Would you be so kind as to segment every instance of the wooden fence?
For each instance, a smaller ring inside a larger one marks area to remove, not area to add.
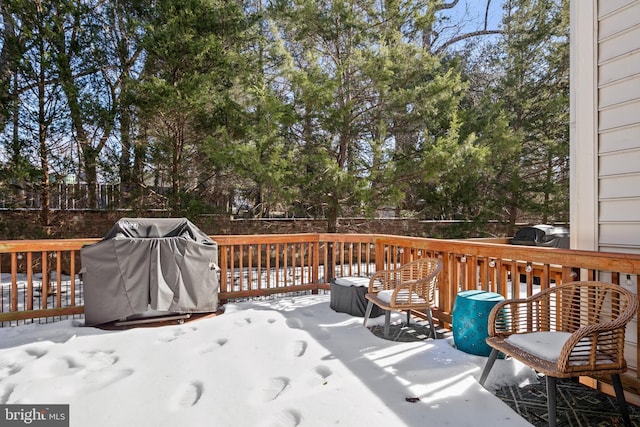
[[[56,183],[49,186],[49,208],[53,210],[84,210],[91,209],[106,210],[129,209],[133,206],[143,206],[148,210],[167,210],[169,205],[168,196],[171,187],[161,186],[147,186],[143,187],[130,185],[116,184],[95,184],[96,203],[93,207],[89,205],[89,185],[85,183]],[[6,184],[0,185],[0,209],[15,209],[38,210],[43,207],[41,189],[39,184],[33,183],[18,183],[11,185]]]

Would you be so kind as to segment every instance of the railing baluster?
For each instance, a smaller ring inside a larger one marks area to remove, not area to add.
[[[275,275],[276,277],[275,282],[275,286],[273,287],[279,287],[280,277],[280,249],[281,245],[279,243],[275,245],[276,249],[275,255],[276,265]]]
[[[11,257],[11,288],[10,307],[10,311],[14,312],[18,312],[18,295],[17,272],[17,254],[12,252]]]
[[[247,265],[247,289],[250,290],[257,289],[254,285],[253,266],[253,246],[248,246],[247,249],[247,258],[248,256]]]
[[[236,257],[237,275],[236,273],[237,278],[238,290],[242,291],[246,290],[244,274],[243,275],[244,265],[244,246],[245,245],[241,244],[236,246]]]
[[[56,299],[56,307],[58,308],[62,307],[62,260],[61,251],[54,252],[56,259],[56,287],[55,291]]]
[[[76,280],[75,282],[76,277],[75,262],[76,251],[72,250],[70,253],[70,291],[69,289],[70,295],[70,305],[75,307],[76,303]]]
[[[229,284],[228,278],[229,274],[229,268],[228,251],[231,249],[227,246],[220,247],[219,245],[218,249],[219,253],[220,283],[220,294],[229,293],[231,290]]]
[[[289,258],[289,244],[285,242],[283,252],[284,257],[283,262],[283,264],[284,271],[283,272],[283,282],[281,286],[286,287],[288,282],[288,278]]]
[[[270,244],[266,244],[265,246],[264,244],[265,252],[265,279],[266,283],[265,284],[265,288],[271,288],[271,263],[272,245]]]
[[[48,308],[49,280],[48,269],[48,251],[42,251],[41,256],[42,281],[41,286],[41,305],[43,309]]]
[[[262,289],[264,285],[263,286],[262,279],[263,274],[262,256],[264,248],[264,245],[258,243],[257,248],[257,280],[258,284],[257,287],[258,289]]]
[[[26,272],[27,278],[26,301],[26,310],[33,310],[33,301],[34,297],[33,284],[33,255],[30,251],[26,253]]]

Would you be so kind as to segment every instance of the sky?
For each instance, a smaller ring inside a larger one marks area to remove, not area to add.
[[[435,45],[437,46],[446,41],[462,34],[470,33],[484,29],[484,22],[487,3],[489,3],[489,10],[487,16],[487,30],[497,30],[501,28],[502,19],[504,11],[503,6],[504,0],[459,0],[455,7],[442,10],[439,15],[442,20],[437,27],[440,33]],[[494,40],[496,36],[485,36],[478,37],[472,40],[482,43]],[[466,41],[461,41],[451,47],[457,49],[464,47]]]
[[[535,372],[513,360],[497,360],[484,389],[477,381],[487,358],[457,351],[451,338],[413,342],[395,342],[382,339],[363,327],[361,318],[335,312],[329,308],[329,295],[310,295],[226,304],[224,314],[179,325],[114,331],[85,327],[82,319],[0,328],[0,404],[69,404],[70,426],[182,426],[285,427],[308,426],[526,426],[531,426],[491,392],[503,385],[536,382]],[[392,321],[401,321],[405,315],[399,313],[392,315]],[[369,326],[383,323],[382,316],[370,321]]]

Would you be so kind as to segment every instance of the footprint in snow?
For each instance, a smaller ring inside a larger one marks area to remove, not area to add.
[[[101,370],[115,364],[119,361],[119,357],[113,354],[116,352],[113,350],[95,350],[93,351],[89,351],[81,352],[82,361],[87,369],[94,371]]]
[[[294,357],[300,357],[304,355],[306,351],[307,347],[307,342],[303,340],[296,340],[294,344],[293,351]]]
[[[97,351],[83,351],[71,356],[65,356],[60,358],[61,363],[66,365],[66,369],[72,371],[76,372],[83,369],[89,371],[99,371],[114,365],[119,360],[118,356],[113,355],[114,351],[113,350],[105,351],[95,350]]]
[[[222,338],[217,340],[216,339],[215,343],[207,345],[201,351],[200,349],[200,354],[203,354],[210,353],[216,350],[225,345],[228,341],[227,339]]]
[[[252,322],[251,318],[246,318],[235,322],[236,325],[241,327],[244,326],[250,325]]]
[[[9,399],[15,388],[15,385],[11,384],[0,384],[0,404],[6,404],[9,400]]]
[[[303,326],[303,322],[300,319],[296,318],[289,318],[291,319],[287,319],[286,323],[288,327],[295,329],[302,329],[304,325]]]
[[[331,369],[328,367],[324,365],[320,365],[315,368],[316,373],[321,376],[322,379],[326,379],[328,377],[333,373]]]
[[[324,328],[320,328],[316,334],[314,335],[320,340],[327,340],[331,338],[331,334],[328,329]]]
[[[36,359],[38,359],[44,356],[48,353],[48,350],[42,348],[34,347],[30,347],[25,349],[26,354]]]
[[[35,347],[29,347],[20,351],[15,357],[11,357],[5,360],[0,360],[0,381],[8,377],[16,374],[23,370],[30,362],[36,361],[44,356],[49,352],[45,348]]]
[[[54,377],[72,375],[82,370],[83,366],[70,357],[66,356],[64,357],[54,357],[38,359],[29,364],[28,369],[32,372],[35,378],[42,379]]]
[[[180,329],[175,329],[170,333],[162,337],[160,337],[158,341],[161,343],[168,343],[174,341],[179,338],[188,333],[196,330],[196,328],[190,328],[186,329],[182,328]]]
[[[274,415],[263,424],[266,427],[295,427],[299,426],[302,420],[302,416],[299,410],[292,409],[288,409]]]
[[[104,369],[106,370],[91,371],[83,377],[81,390],[85,392],[99,391],[133,374],[134,370],[130,369],[115,370],[111,369]]]
[[[195,406],[200,400],[204,391],[204,386],[202,382],[198,381],[194,381],[184,385],[177,390],[172,397],[172,401],[171,403],[174,410],[181,410]]]
[[[289,384],[290,382],[289,378],[285,377],[273,377],[268,380],[262,387],[257,389],[259,396],[262,401],[267,402],[272,401],[276,399],[282,394]]]
[[[67,356],[61,358],[62,361],[67,364],[67,368],[71,370],[76,370],[81,369],[85,367],[85,365],[79,362],[75,359],[71,357]]]
[[[3,380],[8,377],[14,375],[18,373],[22,370],[22,366],[19,365],[15,363],[11,363],[3,366],[0,366],[0,380]]]

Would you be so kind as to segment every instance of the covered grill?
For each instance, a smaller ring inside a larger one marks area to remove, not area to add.
[[[535,225],[520,229],[512,239],[510,244],[519,245],[537,246],[561,248],[569,248],[570,244],[569,232],[567,228],[548,225]]]
[[[124,320],[180,313],[213,312],[217,310],[219,285],[217,272],[218,244],[185,218],[123,218],[117,222],[101,242],[85,246],[81,250],[85,299],[85,325],[96,325],[118,320]]]

